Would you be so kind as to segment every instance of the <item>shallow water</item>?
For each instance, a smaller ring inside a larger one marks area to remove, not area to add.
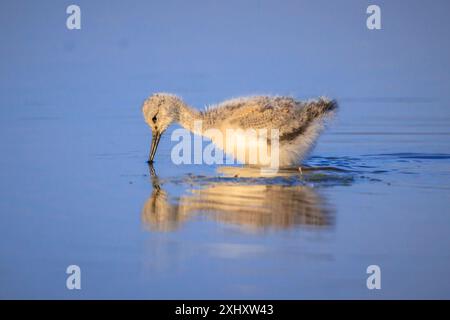
[[[81,127],[67,116],[34,118],[18,116],[3,124],[3,130],[16,137],[16,141],[4,144],[5,154],[0,160],[3,170],[1,211],[2,297],[125,298],[382,298],[449,297],[448,271],[450,267],[448,198],[450,189],[450,144],[445,131],[450,122],[439,119],[415,119],[426,134],[412,135],[403,121],[388,118],[370,126],[370,132],[359,132],[358,127],[345,123],[346,107],[343,103],[340,116],[324,135],[302,172],[282,172],[276,176],[260,176],[260,170],[200,165],[175,166],[168,160],[171,143],[168,134],[164,137],[152,172],[145,162],[150,137],[139,114],[104,118],[86,117]],[[70,264],[77,264],[82,268],[83,289],[77,293],[65,289],[65,268]],[[382,268],[382,291],[369,291],[366,287],[366,267],[373,263]],[[396,106],[400,114],[403,108],[423,108],[422,104]],[[45,115],[51,115],[57,110],[48,107]],[[370,105],[359,109],[364,116]],[[372,113],[382,112],[381,104]],[[100,129],[109,134],[94,134]],[[396,135],[385,133],[395,129]]]
[[[124,7],[121,2],[81,1],[84,23],[80,33],[65,29],[65,4],[10,1],[0,13],[2,42],[0,65],[0,192],[0,298],[186,298],[272,298],[283,299],[318,298],[450,298],[450,133],[449,82],[448,1],[438,1],[432,6],[416,1],[383,3],[383,31],[373,33],[365,28],[366,4],[360,1],[285,1],[282,6],[276,1],[216,2],[212,5],[194,5],[179,1],[155,2],[143,1]],[[170,160],[170,131],[162,138],[152,171],[146,163],[151,134],[143,121],[140,106],[146,95],[159,90],[177,93],[197,107],[235,96],[262,92],[308,98],[326,94],[339,100],[340,109],[301,172],[283,172],[277,176],[260,176],[253,170],[202,165],[175,166]],[[73,263],[82,268],[82,290],[66,290],[66,268]],[[373,264],[381,266],[381,290],[366,289],[366,268]]]

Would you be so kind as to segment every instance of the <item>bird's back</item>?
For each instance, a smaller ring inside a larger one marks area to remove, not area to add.
[[[277,129],[279,133],[280,159],[281,166],[288,166],[297,165],[306,155],[313,146],[323,126],[324,119],[332,114],[337,109],[337,102],[324,98],[302,102],[289,97],[256,96],[256,97],[241,98],[226,101],[205,111],[204,118],[208,127],[218,128],[224,131],[228,129],[240,129],[244,130],[251,129],[255,130],[262,129],[272,130]]]
[[[336,108],[336,103],[325,98],[303,102],[288,97],[254,96],[256,97],[251,97],[228,100],[216,106],[209,108],[205,114],[205,118],[218,126],[225,126],[231,129],[235,128],[246,129],[276,129],[280,130],[280,137],[285,135],[294,134],[300,130],[304,129],[310,122],[318,119],[328,114]]]

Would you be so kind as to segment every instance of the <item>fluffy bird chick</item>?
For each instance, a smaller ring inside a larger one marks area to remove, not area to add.
[[[278,129],[278,161],[279,167],[293,167],[298,166],[311,150],[324,126],[325,120],[333,115],[338,107],[337,102],[324,97],[315,100],[299,101],[289,97],[255,96],[228,100],[203,111],[199,111],[187,105],[178,96],[162,93],[158,93],[149,97],[143,104],[143,114],[146,122],[152,130],[152,140],[149,157],[149,163],[152,163],[162,134],[174,121],[193,133],[204,135],[209,138],[220,148],[244,164],[250,164],[258,166],[266,165],[260,162],[252,163],[248,157],[256,152],[257,141],[251,141],[255,137],[248,134],[249,129],[256,131],[263,129]],[[248,141],[243,145],[230,145],[217,134],[207,134],[213,131],[207,129],[218,129],[225,137],[228,129],[240,132],[235,141]],[[195,121],[202,121],[202,132],[197,132]],[[271,152],[272,143],[268,140],[268,151]]]

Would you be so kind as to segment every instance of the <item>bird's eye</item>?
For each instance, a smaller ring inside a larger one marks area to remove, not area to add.
[[[156,114],[152,119],[153,123],[156,123],[157,119]]]

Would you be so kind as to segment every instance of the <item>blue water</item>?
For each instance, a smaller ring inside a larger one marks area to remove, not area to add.
[[[82,31],[65,30],[65,7],[71,3],[46,1],[6,1],[0,13],[2,44],[0,51],[0,298],[143,298],[153,299],[176,298],[277,298],[284,299],[335,298],[450,298],[450,104],[450,82],[448,1],[438,1],[432,6],[423,1],[379,1],[383,11],[383,30],[369,32],[365,27],[365,1],[295,1],[197,2],[193,4],[177,1],[160,2],[137,1],[125,7],[120,1],[78,1],[82,9]],[[155,90],[179,93],[189,104],[198,107],[236,96],[260,93],[284,94],[304,98],[327,94],[341,103],[337,118],[330,123],[302,172],[287,172],[274,177],[223,174],[217,166],[197,165],[175,166],[170,160],[170,131],[162,138],[152,173],[146,162],[151,136],[139,110],[144,99]],[[81,267],[81,290],[67,290],[65,268],[73,263]],[[382,290],[366,289],[366,267],[380,265]]]

